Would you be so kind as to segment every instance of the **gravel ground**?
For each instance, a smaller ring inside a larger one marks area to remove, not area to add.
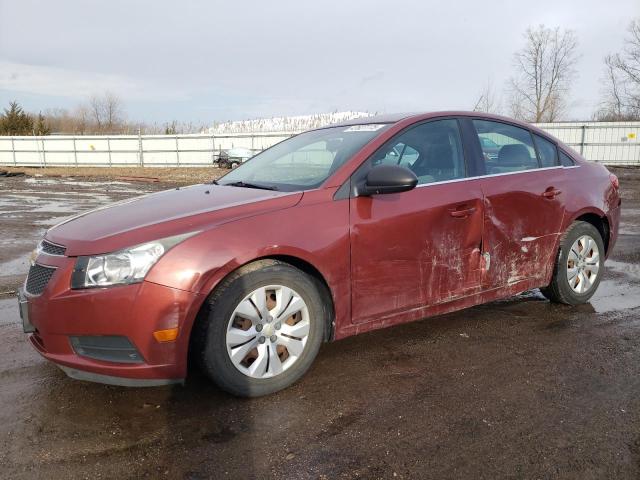
[[[605,277],[592,303],[574,308],[549,304],[535,290],[511,299],[394,328],[369,333],[324,346],[312,370],[294,387],[265,398],[242,400],[227,396],[195,372],[184,386],[146,389],[129,389],[72,381],[29,347],[19,325],[15,298],[0,296],[0,382],[0,477],[5,478],[186,478],[297,478],[488,478],[560,478],[583,479],[640,478],[640,170],[618,169],[623,191],[623,211],[620,240],[607,265]],[[48,225],[78,210],[171,185],[39,178],[0,178],[0,219],[3,235],[0,252],[0,288],[10,291],[25,272],[20,261]]]
[[[212,167],[200,168],[182,168],[122,167],[48,167],[44,168],[34,167],[24,168],[0,167],[0,170],[16,173],[23,173],[28,176],[54,178],[85,178],[99,180],[116,180],[120,177],[132,176],[150,179],[156,179],[160,181],[178,185],[182,185],[206,182],[221,176],[230,170]]]

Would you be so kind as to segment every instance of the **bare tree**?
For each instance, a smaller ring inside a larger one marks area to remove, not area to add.
[[[575,65],[577,61],[577,39],[573,31],[548,28],[542,25],[535,28],[528,28],[524,35],[526,42],[525,46],[514,55],[516,74],[511,80],[511,112],[514,117],[533,122],[550,122],[558,120],[562,114],[566,104],[565,97],[568,93],[571,82],[575,75]]]
[[[97,131],[102,131],[104,123],[104,112],[102,100],[100,96],[96,95],[92,95],[88,101],[88,110],[92,120],[96,127]]]
[[[600,120],[635,120],[640,119],[640,17],[631,22],[628,29],[628,35],[625,39],[623,51],[618,53],[609,55],[605,58],[606,72],[605,82],[606,92],[602,103],[595,117]]]
[[[61,108],[54,108],[46,109],[42,114],[52,133],[62,134],[82,134],[86,133],[89,124],[88,117],[88,113],[84,107],[80,106],[71,111]]]
[[[124,122],[124,110],[121,101],[116,95],[111,92],[105,92],[104,94],[91,96],[88,102],[88,111],[97,131],[101,133],[113,133],[121,127]]]
[[[105,92],[103,98],[104,112],[106,123],[106,128],[110,131],[124,122],[124,109],[121,100],[113,92]]]
[[[88,109],[85,105],[79,105],[75,110],[73,114],[75,121],[75,125],[72,126],[74,133],[85,134],[90,127],[90,113]]]
[[[501,113],[501,102],[499,96],[494,88],[490,79],[488,79],[486,84],[478,94],[478,98],[474,106],[473,111],[498,114]]]

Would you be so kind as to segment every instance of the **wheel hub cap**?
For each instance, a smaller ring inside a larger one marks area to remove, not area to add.
[[[590,290],[598,277],[600,264],[599,251],[596,241],[590,235],[583,235],[574,242],[569,252],[566,268],[567,270],[567,280],[573,291],[580,294],[584,294]]]
[[[272,333],[273,335],[274,328],[271,324],[267,323],[263,328],[262,332],[261,332],[263,336],[267,337],[271,337]]]
[[[258,288],[245,297],[236,307],[229,320],[227,328],[226,341],[227,352],[234,366],[242,373],[253,378],[269,378],[280,374],[292,366],[301,356],[305,348],[310,330],[310,318],[306,303],[296,291],[283,285],[271,285]]]

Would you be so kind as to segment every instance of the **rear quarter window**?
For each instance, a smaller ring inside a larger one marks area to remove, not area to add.
[[[563,166],[571,166],[575,165],[575,163],[572,158],[568,156],[568,155],[561,151],[559,153],[560,164]]]

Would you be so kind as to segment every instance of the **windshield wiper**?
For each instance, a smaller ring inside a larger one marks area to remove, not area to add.
[[[241,181],[237,181],[235,182],[228,183],[224,184],[220,184],[226,186],[233,186],[238,187],[249,188],[269,190],[274,190],[272,191],[278,190],[275,186],[271,186],[252,183]]]

